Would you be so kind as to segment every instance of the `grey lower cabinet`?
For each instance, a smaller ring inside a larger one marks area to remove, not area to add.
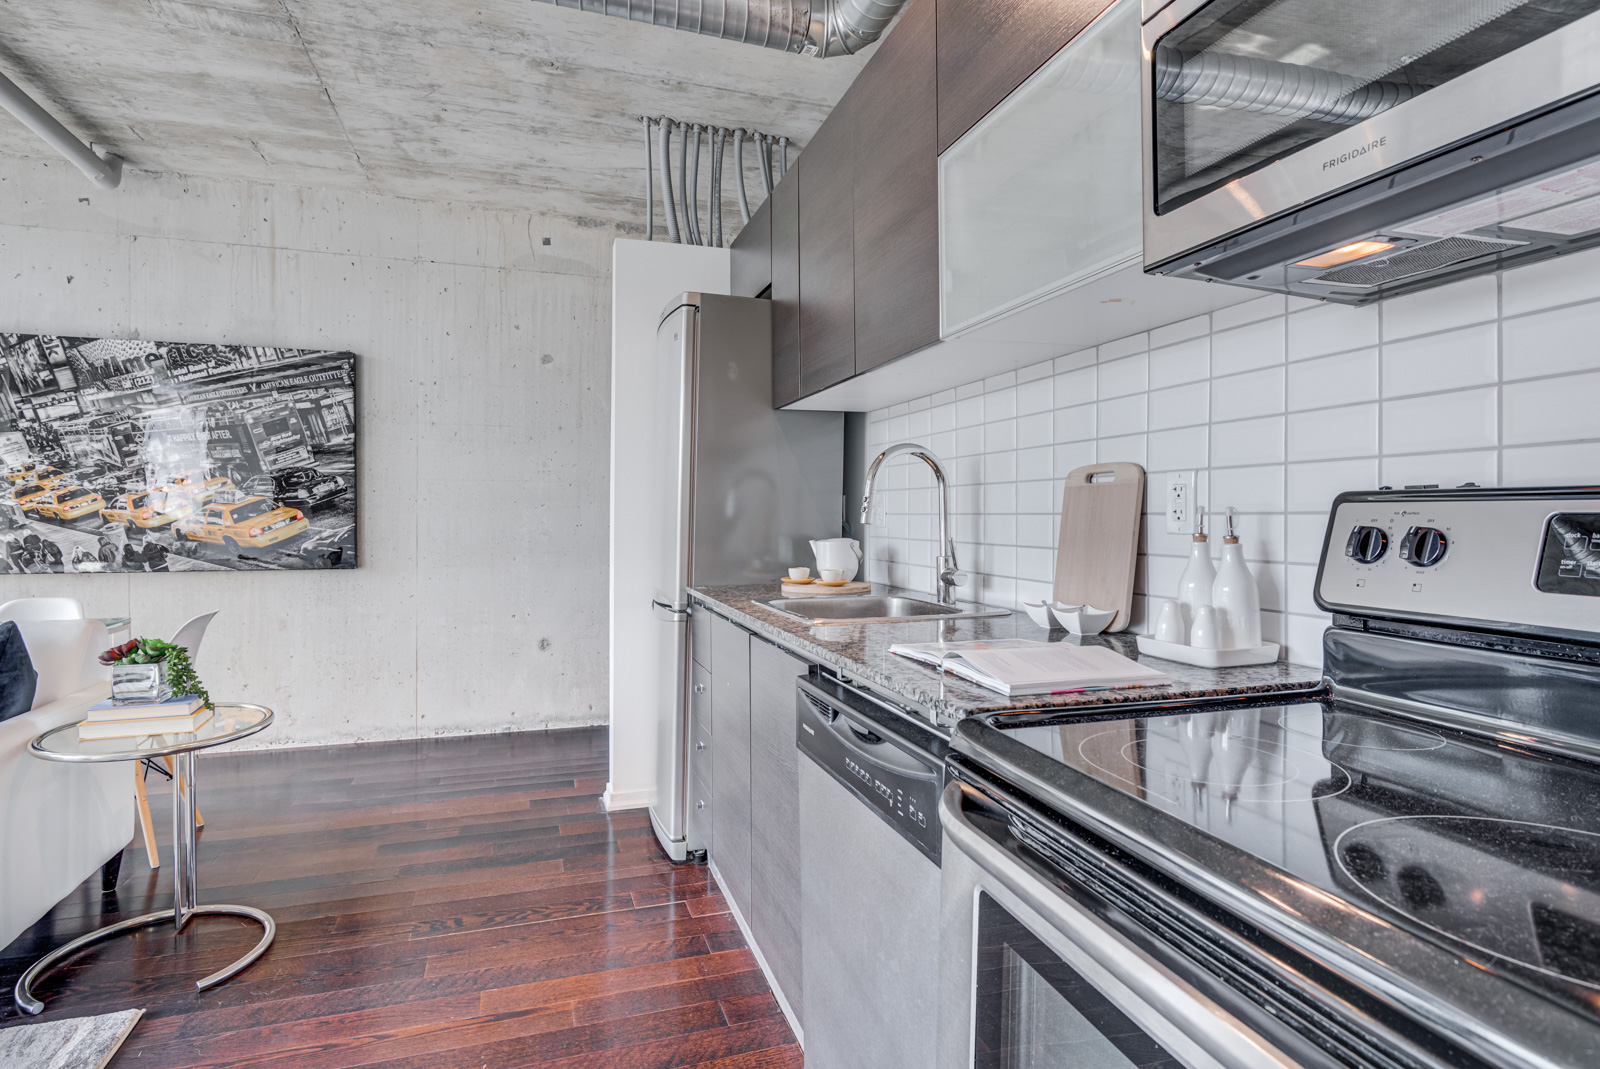
[[[751,710],[750,665],[751,637],[747,632],[719,616],[710,617],[711,658],[716,668],[711,677],[713,731],[710,735],[711,763],[714,779],[708,786],[714,797],[711,840],[713,844],[711,856],[727,896],[743,917],[750,917],[751,895],[751,776],[750,753]]]
[[[759,638],[750,643],[750,770],[752,835],[751,850],[751,911],[747,917],[757,944],[794,1017],[804,1022],[803,1002],[798,768],[801,756],[796,746],[795,679],[808,673],[809,663]]]
[[[803,754],[798,761],[803,960],[803,983],[806,994],[805,1061],[806,1069],[924,1069],[935,1064],[940,878],[938,867]]]

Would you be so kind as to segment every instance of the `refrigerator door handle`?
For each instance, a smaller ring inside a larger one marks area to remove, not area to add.
[[[682,623],[687,622],[689,614],[687,609],[676,608],[653,599],[651,603],[653,615],[659,620],[671,623]]]

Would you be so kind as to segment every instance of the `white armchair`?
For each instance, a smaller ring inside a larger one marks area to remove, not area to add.
[[[9,943],[126,847],[134,831],[134,808],[125,768],[117,764],[76,765],[40,760],[27,752],[31,740],[49,729],[81,720],[89,707],[110,695],[110,670],[97,663],[98,654],[111,645],[104,625],[95,619],[15,619],[39,678],[32,710],[0,722],[0,947]]]

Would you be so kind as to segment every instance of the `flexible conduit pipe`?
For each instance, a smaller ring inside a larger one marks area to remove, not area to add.
[[[109,153],[102,157],[80,140],[7,77],[0,73],[0,104],[27,127],[76,166],[97,185],[105,189],[117,189],[121,179],[123,163],[122,157]]]
[[[750,211],[745,184],[743,152],[743,143],[747,132],[743,128],[733,130],[734,138],[734,164],[736,175],[736,187],[739,206],[743,223],[747,224],[750,220]]]
[[[704,127],[697,123],[690,128],[693,135],[692,159],[689,180],[683,191],[692,243],[706,246],[707,242],[700,226],[699,209],[699,179],[702,136]]]
[[[647,115],[641,118],[646,149],[646,210],[647,214],[646,241],[654,241],[654,200],[653,143],[651,121]]]
[[[822,56],[851,55],[879,38],[907,0],[718,0],[712,3],[701,0],[541,0],[551,4],[792,53]]]
[[[659,130],[663,203],[663,207],[669,241],[676,243],[680,241],[671,177],[671,121],[664,116],[658,120]]]

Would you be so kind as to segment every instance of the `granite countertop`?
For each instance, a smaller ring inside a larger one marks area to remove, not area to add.
[[[1283,663],[1211,670],[1164,659],[1141,657],[1132,634],[1104,635],[1081,639],[1059,629],[1043,630],[1021,611],[1009,616],[898,624],[847,624],[813,627],[758,603],[781,596],[776,584],[699,587],[690,594],[726,617],[813,662],[831,666],[848,679],[888,692],[947,727],[967,715],[984,712],[1106,706],[1122,703],[1303,692],[1322,686],[1320,668]],[[1019,638],[1105,644],[1133,659],[1150,661],[1174,681],[1168,686],[1010,699],[948,675],[943,682],[934,669],[888,651],[894,643]],[[875,585],[874,593],[901,593],[931,601],[929,595]]]

